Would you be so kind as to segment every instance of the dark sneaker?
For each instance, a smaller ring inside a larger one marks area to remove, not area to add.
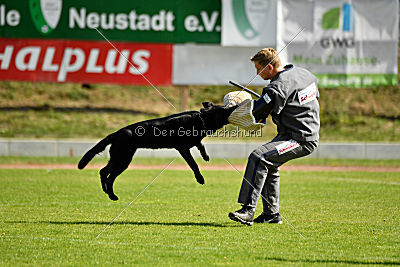
[[[241,223],[246,225],[250,226],[253,224],[254,212],[254,208],[247,206],[243,206],[241,209],[234,212],[230,212],[228,216],[229,216],[230,219]]]
[[[266,213],[262,213],[253,221],[256,223],[271,223],[282,224],[282,220],[279,213],[274,214],[270,215],[264,214]]]

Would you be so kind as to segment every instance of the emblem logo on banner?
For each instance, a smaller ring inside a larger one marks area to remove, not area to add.
[[[339,29],[340,27],[340,14],[341,12],[340,7],[336,7],[338,8],[333,8],[325,12],[322,16],[322,27],[324,30],[331,29]],[[342,28],[343,32],[349,32],[353,30],[354,26],[354,20],[352,8],[352,4],[350,3],[345,3],[342,8],[342,14],[343,20]]]
[[[243,37],[247,39],[252,39],[256,37],[259,33],[253,27],[249,20],[246,9],[244,0],[232,0],[233,10],[233,15],[235,22],[237,28]],[[252,17],[251,15],[250,13],[250,17]]]
[[[223,0],[222,11],[222,45],[231,46],[256,46],[263,45],[276,46],[276,10],[277,2],[273,0]]]
[[[56,28],[60,18],[62,9],[62,0],[29,0],[29,8],[31,15],[33,21],[36,28],[40,33],[44,35],[48,35]]]
[[[336,7],[329,9],[322,14],[321,25],[322,30],[326,31],[333,30],[337,33],[333,36],[330,36],[321,38],[320,42],[321,48],[328,48],[332,47],[337,48],[355,48],[354,31],[354,22],[353,7],[351,3],[344,3],[342,7]]]

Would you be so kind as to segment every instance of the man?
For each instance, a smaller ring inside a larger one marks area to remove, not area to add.
[[[265,80],[271,80],[270,84],[265,87],[260,98],[254,102],[253,114],[256,121],[263,121],[270,113],[279,133],[273,140],[255,149],[249,156],[239,195],[238,202],[243,205],[240,210],[229,213],[229,218],[243,224],[250,225],[254,223],[283,223],[279,214],[279,185],[280,179],[279,166],[290,160],[308,155],[313,152],[318,145],[320,125],[317,80],[315,76],[305,69],[289,65],[283,67],[276,51],[272,48],[264,48],[250,59],[254,64],[258,75]],[[254,220],[254,211],[261,194],[264,211]]]

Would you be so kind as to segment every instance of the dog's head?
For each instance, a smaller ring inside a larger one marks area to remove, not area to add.
[[[231,114],[237,107],[238,106],[227,107],[220,105],[216,105],[210,102],[204,102],[202,103],[203,107],[205,107],[200,109],[200,115],[203,120],[205,125],[207,129],[214,130],[216,130],[220,128],[229,123],[228,118]]]

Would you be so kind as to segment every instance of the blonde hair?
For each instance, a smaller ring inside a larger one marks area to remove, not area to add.
[[[251,59],[252,62],[256,62],[265,67],[266,66],[269,64],[270,64],[275,68],[281,67],[283,65],[282,64],[278,55],[278,54],[275,49],[271,48],[263,48],[263,49],[256,53]]]

